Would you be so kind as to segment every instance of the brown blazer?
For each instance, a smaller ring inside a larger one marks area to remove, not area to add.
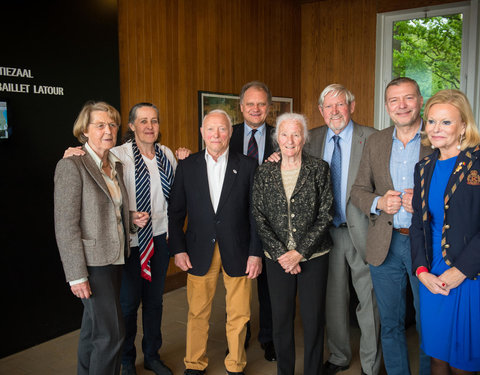
[[[55,228],[57,242],[67,281],[77,280],[88,276],[87,266],[103,266],[111,264],[119,257],[121,248],[117,227],[117,222],[114,205],[108,189],[99,169],[87,151],[84,156],[75,156],[63,159],[58,162],[55,173],[54,206]],[[123,165],[118,161],[115,166],[117,173],[117,178],[122,194],[122,212],[125,237],[125,255],[130,256],[129,239],[130,217],[127,192],[123,180]]]
[[[393,228],[393,216],[382,211],[379,215],[371,214],[371,207],[376,196],[382,196],[389,190],[395,190],[390,172],[390,159],[392,148],[392,137],[395,126],[392,126],[388,128],[373,134],[369,137],[364,148],[356,180],[351,190],[351,199],[354,205],[360,208],[369,218],[369,224],[367,236],[367,250],[366,259],[368,263],[377,266],[381,265],[387,256],[390,245]],[[430,148],[420,145],[419,161],[432,152]]]

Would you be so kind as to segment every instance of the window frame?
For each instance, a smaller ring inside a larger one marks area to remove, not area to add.
[[[381,130],[391,126],[391,121],[385,108],[384,97],[385,88],[392,78],[392,51],[393,23],[397,21],[426,17],[430,17],[461,13],[464,14],[462,34],[462,61],[460,77],[460,88],[467,96],[471,103],[477,125],[480,126],[480,57],[479,32],[478,23],[479,13],[478,0],[460,2],[396,11],[377,14],[376,39],[375,95],[374,100],[374,127]]]

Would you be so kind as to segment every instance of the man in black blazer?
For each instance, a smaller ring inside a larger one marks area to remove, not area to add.
[[[257,147],[257,156],[250,148],[250,155],[260,164],[271,155],[274,151],[272,136],[274,128],[265,122],[272,101],[272,97],[269,89],[264,83],[257,81],[252,81],[243,86],[240,93],[240,106],[244,119],[244,123],[237,124],[233,126],[233,133],[230,142],[230,150],[249,156],[249,147],[252,143],[251,137],[254,137]],[[263,256],[263,271],[257,279],[257,287],[259,303],[259,322],[260,327],[258,338],[262,348],[265,350],[265,359],[269,361],[275,361],[276,357],[272,335],[272,312],[265,266]],[[248,323],[246,345],[247,347],[250,336],[250,326]]]
[[[187,296],[189,307],[187,327],[186,354],[184,359],[186,375],[204,374],[208,363],[206,352],[211,304],[214,296],[219,273],[222,269],[226,292],[226,305],[227,315],[226,330],[229,352],[225,359],[226,374],[242,374],[246,364],[246,355],[244,345],[246,325],[250,318],[251,281],[261,273],[262,265],[261,258],[262,254],[261,245],[251,213],[251,192],[256,165],[255,161],[240,154],[229,150],[229,143],[232,133],[231,119],[223,110],[214,110],[204,117],[201,132],[207,149],[192,155],[186,159],[179,162],[170,198],[168,211],[169,221],[169,248],[175,256],[175,264],[184,271],[188,271],[187,282]],[[188,214],[188,223],[186,232],[182,231]]]

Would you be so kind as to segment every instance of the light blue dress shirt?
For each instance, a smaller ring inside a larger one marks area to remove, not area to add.
[[[266,125],[264,124],[258,128],[255,134],[255,138],[257,143],[258,151],[258,160],[260,166],[264,160],[264,156],[266,137]],[[248,150],[248,144],[251,137],[252,129],[244,122],[244,131],[243,154],[247,156]]]
[[[350,159],[352,141],[353,127],[353,123],[351,119],[346,127],[338,134],[340,138],[339,143],[341,151],[342,164],[341,169],[341,215],[342,223],[346,223],[346,203],[347,183]],[[329,128],[326,136],[323,158],[330,166],[335,144],[333,138],[335,133]]]
[[[415,136],[407,143],[406,148],[396,135],[396,127],[394,130],[392,137],[392,149],[390,159],[390,173],[395,190],[403,193],[405,189],[414,187],[414,168],[419,159],[421,139],[420,129],[422,128],[423,122],[422,122]],[[393,224],[394,228],[409,228],[411,224],[412,214],[405,211],[403,205],[393,217]],[[371,213],[379,215],[381,210],[376,209],[378,201],[381,197],[376,197],[373,202],[371,209]]]

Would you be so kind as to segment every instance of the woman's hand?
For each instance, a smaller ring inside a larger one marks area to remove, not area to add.
[[[449,294],[449,290],[446,288],[446,284],[438,277],[431,273],[427,272],[422,272],[418,277],[419,279],[430,292],[434,294],[438,294],[447,295]]]
[[[81,156],[85,155],[85,153],[81,148],[81,146],[76,146],[78,147],[69,147],[69,148],[65,150],[63,157],[64,158],[70,157],[73,156]]]
[[[175,155],[178,160],[183,160],[187,158],[191,154],[191,150],[187,148],[180,147],[175,151]]]
[[[82,298],[89,299],[92,294],[90,287],[89,281],[87,279],[87,281],[73,285],[71,286],[71,290],[74,295],[79,298],[84,299]]]
[[[133,220],[133,223],[139,227],[142,228],[147,224],[149,218],[149,214],[146,212],[134,212],[132,216]]]
[[[450,290],[455,288],[459,286],[466,278],[466,274],[465,276],[458,268],[454,267],[447,269],[443,274],[442,274],[438,277],[442,282],[446,284],[445,287],[446,290]]]
[[[295,274],[301,272],[301,267],[300,269],[299,263],[302,259],[303,257],[300,253],[295,250],[290,250],[278,258],[278,262],[282,267],[285,271],[286,273],[290,273]]]

